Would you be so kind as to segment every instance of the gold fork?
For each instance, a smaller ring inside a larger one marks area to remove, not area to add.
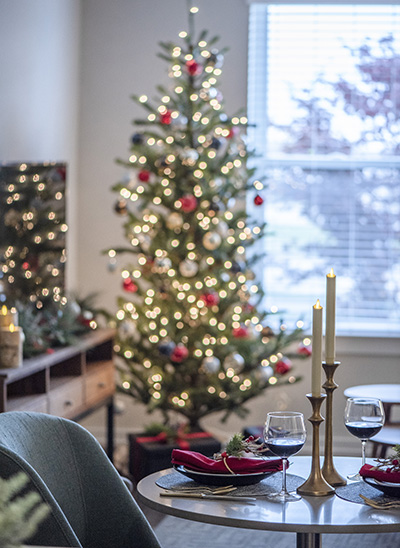
[[[215,488],[212,488],[208,486],[190,486],[174,487],[165,489],[165,491],[181,492],[188,493],[201,493],[203,492],[213,494],[224,494],[229,493],[237,489],[236,487],[231,485],[227,486],[223,486]]]
[[[359,496],[363,499],[366,504],[376,509],[389,509],[391,508],[400,507],[400,500],[398,501],[394,501],[384,502],[380,503],[370,499],[360,494]]]

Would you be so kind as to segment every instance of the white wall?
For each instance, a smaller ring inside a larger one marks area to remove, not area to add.
[[[76,205],[78,128],[79,61],[80,37],[80,0],[0,0],[0,163],[17,162],[67,161],[68,165],[68,204],[67,219],[70,229],[67,237],[69,254],[67,276],[70,286],[76,285]]]

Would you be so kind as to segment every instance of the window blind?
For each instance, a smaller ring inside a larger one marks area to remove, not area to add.
[[[387,336],[400,334],[400,5],[361,3],[346,4],[261,2],[250,4],[249,31],[248,93],[249,143],[256,153],[254,161],[258,177],[267,184],[263,209],[248,203],[254,215],[268,225],[262,279],[268,308],[285,310],[284,317],[290,321],[303,318],[308,322],[315,299],[325,300],[325,276],[333,267],[337,276],[337,326],[339,334],[376,335]]]

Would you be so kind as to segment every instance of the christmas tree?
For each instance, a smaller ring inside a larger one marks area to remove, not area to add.
[[[0,225],[0,262],[1,266],[0,277],[1,283],[0,298],[2,303],[14,306],[18,302],[24,303],[28,302],[33,303],[38,310],[44,307],[50,302],[60,302],[64,294],[64,274],[66,257],[65,236],[67,229],[65,217],[65,196],[66,168],[65,164],[30,164],[23,163],[0,166],[0,206],[2,214]]]
[[[66,244],[66,233],[68,229],[66,222],[66,163],[19,163],[0,166],[0,310],[11,308],[14,320],[22,327],[24,334],[24,343],[23,350],[25,358],[45,352],[52,347],[73,344],[78,336],[95,328],[97,324],[93,317],[92,296],[78,301],[74,298],[67,297],[65,284]]]
[[[119,194],[114,210],[125,219],[124,230],[129,246],[108,250],[110,269],[115,269],[119,255],[130,256],[132,261],[121,268],[124,296],[118,299],[119,310],[116,315],[119,335],[117,347],[123,391],[146,405],[149,412],[160,410],[167,425],[175,413],[182,414],[193,429],[199,427],[199,420],[209,414],[222,411],[225,420],[232,412],[244,417],[246,410],[244,404],[271,386],[297,381],[290,372],[293,344],[303,336],[299,326],[289,333],[283,324],[274,332],[268,325],[268,315],[261,310],[263,294],[255,279],[254,271],[258,257],[248,249],[264,236],[265,227],[257,225],[248,218],[244,207],[247,193],[254,193],[254,203],[262,208],[262,183],[246,165],[249,155],[243,138],[247,120],[242,116],[228,117],[224,112],[222,95],[217,86],[225,53],[216,48],[217,38],[207,39],[208,32],[202,32],[196,41],[192,32],[179,34],[183,44],[161,43],[160,57],[169,64],[170,90],[159,85],[157,98],[150,100],[145,96],[132,97],[147,111],[147,118],[135,120],[129,160],[119,162],[128,168],[128,175],[112,188]],[[308,348],[300,350],[296,342],[295,355],[308,354]],[[193,8],[188,20],[193,28]]]

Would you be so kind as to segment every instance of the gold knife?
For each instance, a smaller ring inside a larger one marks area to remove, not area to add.
[[[236,496],[222,495],[217,495],[201,493],[197,493],[177,492],[178,491],[173,492],[169,492],[163,491],[165,492],[160,492],[160,496],[167,497],[192,498],[196,498],[212,500],[226,500],[240,502],[255,502],[257,498],[251,497]]]

